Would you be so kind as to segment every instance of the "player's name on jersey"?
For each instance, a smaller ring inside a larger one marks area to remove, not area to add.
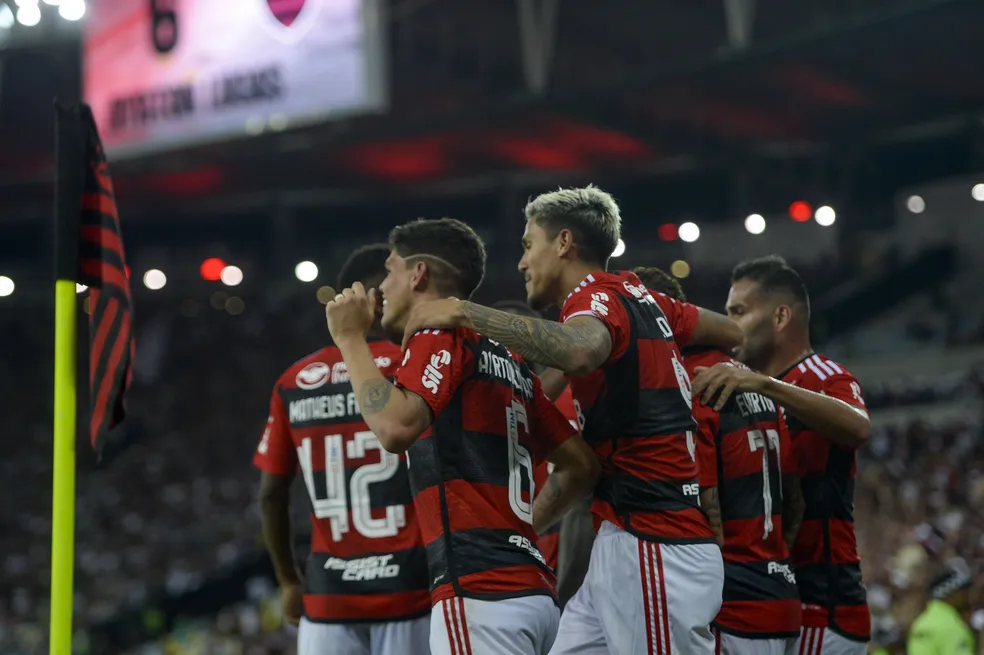
[[[331,557],[324,563],[324,569],[330,571],[338,571],[342,573],[342,581],[359,581],[394,578],[400,575],[400,565],[391,562],[394,557],[391,553],[387,555],[377,555],[348,560],[335,557]]]
[[[517,362],[511,358],[504,357],[484,350],[479,353],[478,368],[479,374],[495,377],[507,382],[524,395],[527,399],[532,400],[534,384],[531,376],[525,375]]]
[[[361,413],[354,392],[337,394],[328,394],[294,400],[290,401],[288,407],[289,420],[292,426],[308,422],[337,419],[347,417],[358,417]]]
[[[735,395],[735,404],[742,416],[748,418],[757,418],[764,414],[774,415],[776,412],[776,406],[772,400],[760,394],[751,392],[743,392]]]

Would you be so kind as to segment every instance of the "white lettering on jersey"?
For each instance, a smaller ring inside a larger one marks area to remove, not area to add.
[[[332,384],[346,383],[350,381],[350,378],[347,369],[347,364],[343,361],[335,363],[332,367],[331,374],[331,380]]]
[[[426,367],[422,376],[421,381],[424,387],[436,395],[444,376],[440,371],[451,362],[451,358],[450,353],[446,350],[442,350],[431,356],[430,362]]]
[[[764,413],[774,413],[777,411],[775,403],[770,399],[757,393],[749,392],[745,392],[734,395],[736,406],[743,417],[752,417]]]
[[[599,291],[591,294],[590,310],[603,317],[607,317],[609,313],[609,309],[606,303],[608,303],[610,299],[606,293]]]
[[[545,559],[537,546],[528,539],[520,535],[511,535],[508,540],[510,544],[511,544],[526,551],[538,560],[542,564],[546,565]]]
[[[346,416],[354,416],[360,413],[354,392],[343,394],[324,395],[290,401],[288,408],[289,422],[294,425],[311,421],[340,418]]]
[[[353,582],[371,580],[396,578],[400,572],[400,565],[392,564],[393,554],[379,555],[347,560],[331,556],[324,564],[324,569],[330,571],[338,571],[343,572],[341,576],[343,581]]]
[[[531,378],[523,375],[522,370],[517,362],[510,357],[505,357],[483,350],[480,354],[478,368],[479,372],[497,377],[511,384],[513,388],[519,391],[527,398],[532,400],[534,384]]]
[[[411,355],[411,353],[410,349],[407,349],[401,363],[401,366],[406,366],[406,365],[410,359]]]
[[[700,491],[699,487],[699,483],[690,483],[682,485],[683,495],[686,496],[699,496]]]
[[[767,573],[770,575],[777,574],[781,574],[789,584],[796,584],[795,576],[789,565],[771,561],[768,564]]]
[[[643,304],[650,304],[655,305],[656,303],[649,290],[644,285],[636,286],[627,281],[623,281],[623,286],[632,296]]]

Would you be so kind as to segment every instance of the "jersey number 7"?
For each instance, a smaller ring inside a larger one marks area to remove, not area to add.
[[[319,498],[316,488],[313,465],[311,438],[305,438],[297,449],[299,462],[316,519],[329,519],[333,541],[339,541],[350,529],[349,513],[355,528],[365,538],[381,538],[395,536],[406,523],[405,508],[401,505],[392,505],[385,508],[385,517],[373,518],[372,513],[369,486],[374,483],[383,482],[392,478],[400,468],[400,456],[384,451],[371,431],[355,432],[353,439],[344,444],[347,452],[343,452],[343,436],[337,434],[324,437],[325,469],[325,498]],[[354,470],[347,485],[345,459],[362,459],[373,449],[380,451],[379,463],[364,464]]]

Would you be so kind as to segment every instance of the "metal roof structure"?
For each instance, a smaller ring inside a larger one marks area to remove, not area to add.
[[[527,189],[576,180],[633,182],[651,189],[668,204],[707,204],[708,212],[749,202],[782,203],[792,188],[848,196],[858,203],[924,179],[971,171],[982,162],[984,91],[978,80],[984,66],[984,2],[974,0],[640,0],[391,0],[388,7],[391,108],[385,115],[360,117],[113,164],[118,193],[131,214],[168,215],[192,203],[199,211],[230,212],[285,203],[295,208],[370,203],[381,197],[457,195],[507,188]],[[50,96],[78,96],[78,41],[5,53],[0,103],[0,201],[8,216],[30,216],[49,209],[52,139],[44,109]]]

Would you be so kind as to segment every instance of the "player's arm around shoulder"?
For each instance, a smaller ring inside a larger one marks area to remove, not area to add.
[[[717,348],[728,351],[743,343],[743,333],[737,323],[723,314],[705,308],[697,307],[697,318],[690,344]]]

